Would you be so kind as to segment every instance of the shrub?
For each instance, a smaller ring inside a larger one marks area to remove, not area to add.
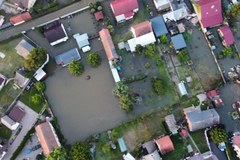
[[[40,94],[36,94],[32,96],[31,99],[31,100],[33,104],[38,106],[39,105],[41,104],[43,99],[42,100],[42,95]]]
[[[101,63],[101,56],[99,54],[95,53],[90,53],[92,54],[87,55],[87,62],[93,67],[98,67]]]
[[[143,51],[143,47],[142,46],[138,44],[137,46],[136,44],[135,50],[138,55],[141,55]]]
[[[83,74],[84,72],[84,68],[83,64],[79,61],[77,61],[73,60],[68,66],[68,70],[71,74],[75,76],[79,76]]]
[[[151,64],[147,62],[147,63],[144,64],[145,68],[148,69],[151,67]]]
[[[146,74],[139,74],[139,75],[128,77],[130,78],[123,78],[122,81],[123,83],[128,84],[133,82],[142,80],[148,77],[147,76]]]
[[[43,82],[37,82],[35,83],[36,89],[40,92],[44,92],[46,88],[46,84]]]
[[[156,51],[157,53],[157,49],[155,45],[154,44],[150,44],[149,46],[148,44],[144,53],[146,57],[151,58],[153,58],[155,54]]]
[[[179,61],[183,64],[184,64],[191,59],[190,58],[190,57],[187,51],[185,50],[186,49],[182,50],[177,54]]]
[[[168,37],[166,35],[162,35],[160,38],[160,41],[162,44],[166,44],[168,41]]]
[[[157,77],[153,77],[151,81],[152,81],[152,86],[154,91],[159,95],[165,94],[164,93],[165,89],[163,83],[161,79]]]

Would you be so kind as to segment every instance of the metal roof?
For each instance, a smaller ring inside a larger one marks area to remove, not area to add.
[[[177,34],[179,35],[176,35],[172,37],[171,38],[171,39],[173,43],[174,48],[177,50],[181,49],[186,47],[186,43],[182,34]]]
[[[160,36],[168,33],[168,31],[166,27],[165,23],[162,16],[157,16],[159,17],[155,17],[150,20],[155,34],[158,38]]]
[[[55,60],[58,65],[62,65],[63,67],[67,65],[73,60],[77,60],[81,59],[81,57],[77,49],[78,48],[74,48],[70,50],[68,50],[68,51],[58,55],[55,57]]]

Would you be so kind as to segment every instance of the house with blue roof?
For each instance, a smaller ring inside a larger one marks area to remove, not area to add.
[[[172,35],[171,40],[173,44],[174,49],[175,47],[175,50],[179,50],[185,48],[186,48],[186,43],[182,34],[178,34],[178,35],[173,36]]]
[[[150,20],[152,25],[153,30],[156,37],[159,37],[168,33],[168,31],[163,18],[162,16],[158,16],[156,17],[155,17]]]
[[[60,54],[55,57],[55,60],[57,64],[62,66],[64,67],[68,65],[70,63],[72,62],[70,61],[76,60],[80,60],[81,58],[80,54],[79,53],[77,48],[72,48],[74,49],[69,50],[66,52]]]

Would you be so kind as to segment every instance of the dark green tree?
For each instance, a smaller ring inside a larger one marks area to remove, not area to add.
[[[35,83],[36,89],[40,92],[44,92],[46,88],[46,84],[43,82],[37,82]]]
[[[222,50],[222,55],[225,57],[232,54],[232,52],[233,52],[231,47],[227,47]]]
[[[93,67],[97,67],[101,64],[101,60],[102,60],[100,55],[96,53],[90,53],[92,54],[88,54],[87,57],[87,62]]]
[[[233,17],[237,17],[240,16],[240,3],[238,4],[236,4],[232,5],[231,13]]]
[[[155,54],[157,51],[157,49],[155,45],[153,44],[149,44],[151,45],[147,45],[146,48],[145,53],[144,51],[145,56],[149,58],[153,58]]]
[[[215,144],[218,144],[223,142],[227,142],[227,134],[224,129],[218,128],[217,127],[213,128],[210,132],[210,137]]]
[[[138,44],[137,46],[136,44],[135,50],[138,55],[141,55],[143,51],[143,47],[142,46]]]
[[[54,151],[47,156],[46,160],[66,160],[67,158],[67,153],[65,148],[61,147],[58,147],[54,149]]]
[[[166,44],[168,41],[168,37],[166,35],[162,35],[160,38],[160,41],[162,44]]]
[[[46,60],[47,56],[47,52],[46,49],[39,47],[41,48],[37,48],[33,49],[27,57],[27,58],[24,63],[25,68],[30,71],[34,71],[38,69]]]
[[[154,91],[159,95],[165,94],[164,93],[165,90],[164,85],[161,79],[157,77],[153,77],[151,81],[152,81],[152,86]]]
[[[76,142],[72,147],[70,151],[70,154],[71,160],[87,160],[91,159],[90,148],[90,146],[89,145],[82,142]]]
[[[84,66],[80,61],[76,61],[74,59],[68,66],[68,70],[71,74],[75,76],[79,76],[83,74],[84,70]]]

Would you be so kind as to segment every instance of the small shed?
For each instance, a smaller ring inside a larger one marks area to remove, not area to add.
[[[165,117],[165,121],[167,125],[169,130],[173,135],[178,133],[178,126],[176,125],[176,121],[174,116],[175,115],[171,114]]]
[[[74,60],[78,60],[82,58],[81,57],[79,53],[77,48],[72,48],[74,49],[69,50],[66,52],[60,54],[55,57],[55,60],[58,65],[62,65],[63,67],[67,66],[70,62]]]
[[[174,146],[172,141],[170,137],[171,136],[166,135],[168,136],[165,136],[158,138],[155,142],[159,149],[161,154],[163,155],[169,152],[174,151]]]
[[[186,43],[182,34],[177,34],[179,35],[172,36],[171,39],[173,43],[173,45],[175,49],[175,50],[179,50],[185,48],[186,48]]]
[[[81,49],[86,46],[90,46],[88,45],[90,44],[88,40],[89,38],[87,33],[81,34],[81,35],[78,33],[73,35],[74,38],[77,42],[79,49]]]
[[[150,20],[152,25],[155,36],[158,37],[164,35],[168,33],[168,31],[162,16],[159,16],[155,17]]]
[[[18,55],[22,56],[24,59],[27,59],[27,57],[29,54],[35,47],[34,47],[28,42],[26,40],[22,39],[15,48]]]
[[[95,12],[94,15],[96,20],[98,21],[103,20],[104,16],[103,17],[103,12],[101,11],[97,11],[99,12]]]
[[[142,148],[147,149],[145,150],[149,153],[152,153],[157,149],[156,146],[152,140],[150,141],[149,141],[143,144],[142,147]]]
[[[17,87],[23,88],[27,85],[30,80],[30,79],[24,76],[24,70],[20,70],[16,71],[16,72],[14,80],[15,85],[17,85]]]
[[[34,78],[38,81],[41,81],[43,78],[47,76],[46,72],[42,69],[41,68],[39,69],[35,72]]]
[[[177,85],[181,96],[189,95],[188,94],[187,90],[184,83],[185,82],[179,82],[181,83],[177,83],[179,84]]]
[[[124,139],[122,138],[124,137],[120,138],[117,140],[120,148],[120,151],[123,152],[127,151],[127,150]]]
[[[125,154],[124,153],[123,158],[125,160],[135,160],[135,158],[129,153]]]

